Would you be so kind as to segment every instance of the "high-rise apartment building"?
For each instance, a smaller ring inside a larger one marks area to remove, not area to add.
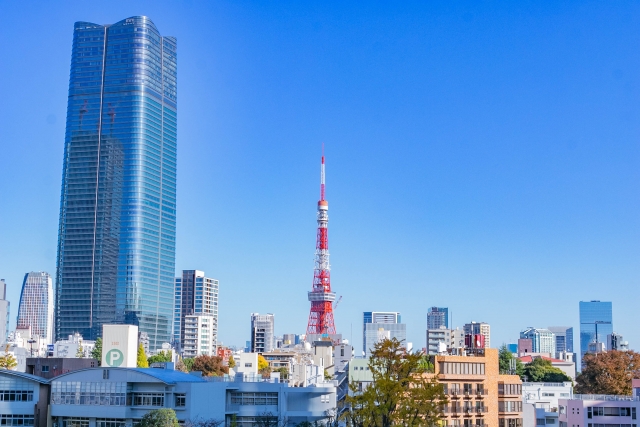
[[[445,328],[449,328],[448,315],[448,308],[444,307],[431,307],[427,313],[427,329],[432,330],[440,329],[443,325]]]
[[[184,317],[185,332],[182,353],[183,357],[188,358],[192,358],[200,355],[217,356],[217,316],[201,314],[195,315],[188,315]]]
[[[150,19],[143,16],[135,16],[110,25],[76,22],[74,28],[67,112],[56,276],[55,335],[59,340],[78,331],[85,339],[93,340],[101,335],[103,324],[121,323],[138,325],[140,331],[148,333],[152,351],[171,340],[172,308],[174,292],[176,213],[177,85],[177,46],[175,37],[163,37]]]
[[[599,348],[599,344],[606,344],[606,336],[613,333],[612,314],[612,303],[594,300],[589,302],[581,301],[579,304],[580,326],[580,362],[585,353],[589,351],[589,344],[594,343],[595,348]]]
[[[555,335],[556,339],[556,353],[574,353],[573,336],[573,328],[565,326],[551,326],[546,329],[551,331]]]
[[[463,328],[465,335],[482,335],[484,338],[484,347],[489,349],[490,345],[490,325],[486,323],[473,321],[470,323],[465,324]]]
[[[556,349],[556,337],[550,330],[538,328],[528,327],[520,333],[520,339],[530,339],[531,341],[533,353],[546,353],[550,354],[550,357],[555,357]]]
[[[437,329],[428,329],[426,332],[427,345],[426,352],[431,355],[438,354],[451,349],[465,349],[465,336],[463,330],[459,329],[448,329],[443,326]]]
[[[53,299],[53,286],[51,276],[45,272],[31,272],[26,274],[23,283],[18,310],[17,328],[26,328],[30,327],[32,336],[37,335],[45,344],[53,344],[53,316],[54,312]]]
[[[188,346],[185,340],[185,320],[187,316],[196,315],[201,315],[210,316],[212,320],[207,330],[211,337],[206,338],[214,353],[217,345],[218,302],[219,280],[206,277],[204,271],[194,270],[182,270],[182,276],[175,279],[174,322],[174,342],[180,344],[181,350],[185,350],[187,346],[193,348],[191,341]]]
[[[259,313],[251,313],[251,353],[261,353],[273,351],[275,347],[274,327],[275,319],[273,314],[260,315]]]
[[[0,340],[1,340],[0,344],[5,343],[7,340],[9,332],[10,306],[10,302],[6,298],[6,283],[4,279],[0,279]]]
[[[363,312],[363,352],[368,358],[376,343],[386,338],[389,339],[395,338],[406,345],[406,324],[401,324],[401,316],[399,312]]]

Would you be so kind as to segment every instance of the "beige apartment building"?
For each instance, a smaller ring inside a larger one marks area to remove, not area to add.
[[[443,384],[449,401],[443,412],[444,420],[441,425],[449,427],[522,427],[522,384],[520,378],[515,375],[499,375],[498,349],[487,348],[474,350],[469,354],[463,356],[451,355],[435,355],[435,374],[438,375],[439,382]]]

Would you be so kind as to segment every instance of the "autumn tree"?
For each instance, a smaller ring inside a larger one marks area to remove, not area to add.
[[[265,358],[260,354],[258,356],[258,371],[262,376],[264,378],[269,378],[271,371],[269,364]]]
[[[344,412],[343,416],[349,427],[385,427],[400,426],[411,427],[436,425],[442,418],[442,406],[448,402],[442,385],[434,375],[427,375],[431,370],[425,365],[422,353],[409,353],[396,338],[376,342],[369,361],[369,367],[374,381],[363,391],[359,392],[357,384],[350,384],[352,395],[346,397],[346,403],[350,406],[350,410]]]
[[[204,376],[221,376],[228,373],[228,367],[223,365],[222,358],[216,356],[200,355],[193,359],[193,365],[191,370],[196,371],[201,371]]]
[[[84,358],[84,349],[81,344],[79,344],[77,349],[76,356],[74,357],[79,358]]]
[[[148,360],[143,346],[141,342],[138,347],[137,358],[137,367],[140,368],[148,368],[149,366]]]
[[[570,377],[565,374],[562,370],[552,365],[551,361],[538,357],[531,362],[525,365],[523,374],[527,379],[527,381],[536,382],[557,382],[572,381]]]
[[[585,354],[582,363],[582,372],[576,377],[576,393],[587,394],[632,395],[631,380],[640,378],[640,353],[632,351],[608,351],[608,352],[595,354],[589,353]]]
[[[0,369],[5,369],[12,370],[18,365],[17,360],[9,351],[10,351],[10,346],[11,345],[7,344],[4,351],[4,355],[0,356]]]
[[[233,355],[230,355],[228,363],[229,368],[235,368],[236,364],[235,359],[234,360]]]
[[[174,410],[172,409],[156,409],[158,410],[153,410],[144,415],[140,421],[134,427],[180,427]]]

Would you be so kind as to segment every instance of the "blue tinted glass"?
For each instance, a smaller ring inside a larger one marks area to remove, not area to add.
[[[589,342],[606,343],[607,335],[612,334],[613,330],[612,319],[612,302],[606,302],[596,301],[584,302],[579,302],[580,320],[580,342],[581,358],[587,351]]]
[[[87,340],[100,336],[103,323],[133,323],[148,334],[151,350],[171,340],[175,255],[176,195],[177,97],[176,38],[162,36],[147,17],[132,17],[109,26],[76,22],[73,42],[66,129],[56,281],[56,337],[60,339],[79,331]]]

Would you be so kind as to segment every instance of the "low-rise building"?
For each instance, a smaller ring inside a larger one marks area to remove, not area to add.
[[[46,379],[50,379],[62,374],[82,369],[90,368],[99,366],[98,361],[92,358],[42,358],[27,358],[26,363],[26,373],[38,376]]]
[[[2,369],[0,372],[0,426],[20,426],[47,427],[48,425],[49,381],[43,378],[25,373]]]
[[[559,422],[558,418],[559,412],[559,399],[567,399],[572,397],[573,393],[572,382],[551,383],[533,382],[525,382],[522,387],[523,395],[523,419],[524,427],[544,426],[548,425],[557,427]]]
[[[532,362],[535,358],[541,358],[550,362],[551,362],[552,366],[557,368],[561,370],[569,377],[574,381],[576,377],[576,368],[572,353],[567,353],[563,354],[567,357],[567,360],[553,358],[546,355],[533,353],[535,354],[518,357],[518,358],[523,364],[527,364]]]
[[[576,394],[570,399],[559,399],[559,427],[579,426],[584,427],[632,427],[637,425],[637,418],[640,411],[640,398],[635,396],[597,395],[584,395]]]

